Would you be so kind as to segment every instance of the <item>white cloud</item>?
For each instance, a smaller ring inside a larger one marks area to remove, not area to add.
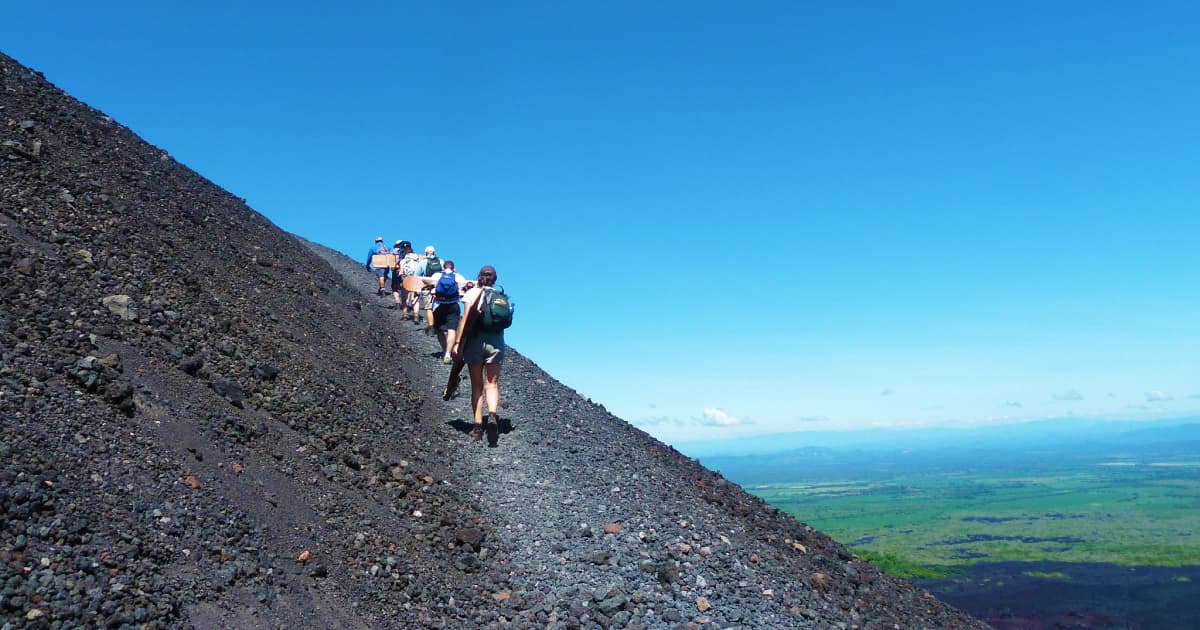
[[[706,407],[703,411],[704,417],[703,424],[710,426],[735,426],[743,424],[743,419],[731,415],[720,409],[712,407]]]
[[[1020,408],[1024,405],[1019,401],[1006,401],[1003,406],[1009,407]]]
[[[1169,401],[1173,399],[1172,397],[1160,390],[1151,390],[1146,393],[1146,400],[1149,402],[1154,402]]]
[[[665,415],[648,416],[631,421],[633,425],[643,428],[662,427],[674,427],[679,428],[693,426],[728,427],[753,424],[749,421],[733,416],[718,408],[706,406],[703,410],[703,415],[698,417],[682,418]]]
[[[685,424],[679,419],[666,416],[654,416],[652,417],[647,417],[635,420],[630,423],[636,426],[643,427],[676,426],[682,426]]]
[[[1052,398],[1061,401],[1076,401],[1083,400],[1083,396],[1076,390],[1070,390],[1063,393],[1058,393],[1052,394]]]

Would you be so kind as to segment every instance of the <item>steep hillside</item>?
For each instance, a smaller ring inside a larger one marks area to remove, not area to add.
[[[436,397],[447,368],[429,356],[437,344],[373,296],[371,279],[354,260],[284,233],[250,208],[103,114],[75,101],[8,57],[0,55],[0,412],[0,616],[15,627],[667,627],[886,628],[981,627],[979,623],[861,561],[835,542],[765,504],[566,388],[515,352],[505,366],[501,392],[510,429],[492,449],[467,439],[465,404]]]

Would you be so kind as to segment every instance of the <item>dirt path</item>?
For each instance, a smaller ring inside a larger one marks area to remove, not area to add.
[[[418,430],[446,446],[447,464],[457,484],[484,512],[476,532],[462,532],[458,544],[469,544],[479,535],[481,573],[476,586],[498,603],[496,609],[476,611],[472,621],[482,626],[515,622],[613,627],[678,627],[691,623],[716,627],[836,628],[833,618],[844,615],[861,620],[865,627],[914,627],[912,619],[925,616],[924,627],[966,627],[978,622],[935,605],[911,585],[886,578],[823,535],[768,506],[559,383],[510,347],[501,377],[501,431],[494,447],[470,439],[469,381],[463,380],[459,396],[445,403],[440,397],[449,368],[441,363],[436,339],[390,310],[398,340],[416,350],[418,364],[405,366],[404,382],[424,396]],[[374,278],[347,257],[314,244],[311,248],[386,311],[391,297],[374,297]]]

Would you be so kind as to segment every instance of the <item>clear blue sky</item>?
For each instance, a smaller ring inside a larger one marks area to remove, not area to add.
[[[283,228],[361,258],[375,235],[433,245],[469,273],[492,263],[519,308],[509,342],[566,383],[668,442],[812,429],[966,424],[1076,415],[1134,419],[1200,412],[1200,70],[1199,5],[1193,2],[427,2],[160,2],[10,2],[0,48],[238,196]]]

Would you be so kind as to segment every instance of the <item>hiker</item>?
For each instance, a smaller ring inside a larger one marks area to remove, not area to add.
[[[431,277],[435,274],[443,270],[443,262],[436,255],[436,248],[432,245],[428,245],[424,250],[424,254],[419,271],[419,275],[426,277]]]
[[[393,304],[390,308],[396,309],[400,309],[405,292],[403,288],[403,277],[400,266],[400,261],[403,256],[407,241],[397,240],[394,244],[391,253],[397,256],[397,261],[396,266],[392,271],[391,287]]]
[[[427,287],[432,286],[433,325],[443,352],[443,363],[448,364],[452,363],[451,351],[454,347],[461,314],[460,305],[462,292],[474,285],[463,276],[455,271],[454,261],[447,260],[440,263],[443,269],[423,281]]]
[[[499,383],[501,368],[505,352],[504,330],[511,322],[511,310],[505,295],[502,303],[508,313],[508,318],[489,327],[486,322],[493,319],[489,314],[496,296],[504,293],[495,289],[497,274],[494,267],[486,265],[481,268],[477,277],[477,284],[466,292],[463,299],[469,309],[475,309],[478,313],[477,323],[468,337],[457,341],[457,351],[461,352],[469,371],[474,424],[471,434],[472,439],[480,440],[487,428],[483,413],[485,401],[487,408],[487,419],[498,428]],[[489,435],[489,443],[495,443]]]
[[[427,245],[424,252],[418,274],[425,278],[429,278],[442,271],[443,263],[441,259],[437,257],[436,250],[433,245]],[[419,301],[420,305],[426,312],[428,321],[432,326],[433,318],[432,314],[433,306],[431,302],[432,296],[427,285],[421,292]]]
[[[413,250],[410,243],[406,241],[403,243],[404,253],[399,263],[401,272],[404,277],[418,275],[421,259]],[[407,319],[410,309],[414,322],[420,323],[418,293],[406,290],[404,299],[401,308],[401,319]]]
[[[377,236],[373,244],[369,250],[366,262],[366,267],[368,271],[373,271],[377,277],[378,283],[377,296],[383,296],[385,285],[389,270],[387,267],[375,267],[372,263],[372,257],[377,254],[386,254],[391,253],[384,243],[383,236]]]

